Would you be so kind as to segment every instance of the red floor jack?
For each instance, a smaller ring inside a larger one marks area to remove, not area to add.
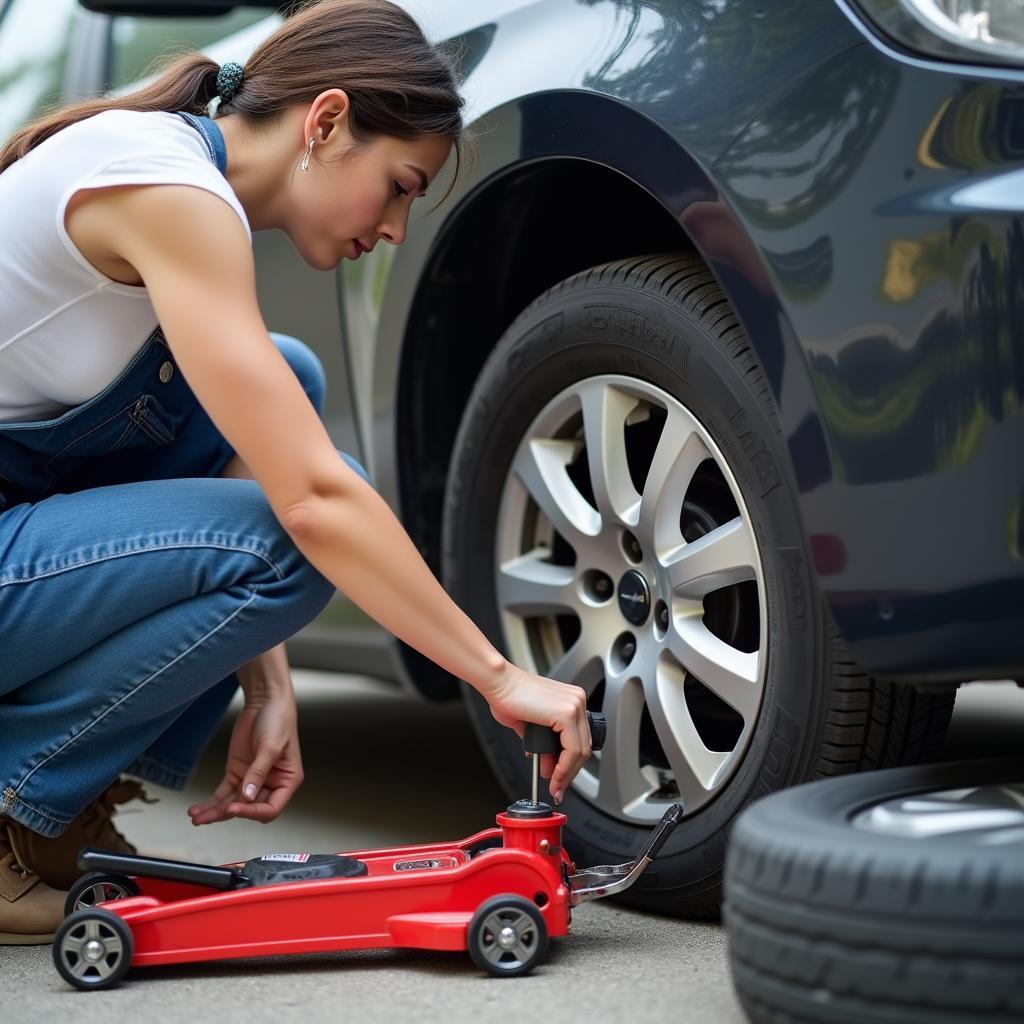
[[[568,935],[572,907],[629,888],[656,855],[682,817],[682,806],[673,803],[633,862],[577,871],[562,846],[561,829],[567,818],[538,799],[539,754],[560,752],[559,738],[553,730],[527,725],[523,748],[533,755],[532,800],[518,800],[496,816],[497,826],[456,842],[333,854],[279,853],[219,867],[83,848],[78,865],[87,872],[68,893],[67,916],[56,932],[52,949],[57,972],[73,987],[90,990],[115,986],[131,967],[357,948],[408,947],[441,950],[467,950],[478,967],[496,977],[524,975],[544,959],[549,936]],[[600,749],[605,737],[604,716],[589,712],[593,749]]]

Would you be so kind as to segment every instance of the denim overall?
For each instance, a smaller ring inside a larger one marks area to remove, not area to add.
[[[276,519],[256,481],[218,477],[234,453],[195,398],[158,326],[115,380],[94,397],[50,420],[0,423],[0,812],[45,835],[56,835],[122,771],[180,790],[237,688],[236,668],[293,635],[321,612],[335,589],[301,554]],[[326,382],[321,363],[308,347],[293,337],[270,335],[322,416]],[[181,116],[200,132],[219,171],[226,171],[226,149],[220,129],[211,119],[181,112]],[[365,478],[366,472],[351,457],[338,453]]]

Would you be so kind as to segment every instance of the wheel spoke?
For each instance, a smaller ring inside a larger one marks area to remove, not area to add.
[[[77,938],[69,933],[65,936],[60,947],[65,954],[72,953],[80,956],[82,947],[86,941],[84,937]]]
[[[744,652],[723,642],[708,629],[697,615],[674,617],[667,639],[668,648],[683,668],[740,714],[745,724],[750,722],[756,714],[759,706],[761,690],[758,677],[759,652]]]
[[[89,887],[82,895],[80,899],[83,906],[92,906],[99,902],[103,901],[107,898],[105,894],[105,887],[102,883],[98,883]]]
[[[545,549],[538,549],[503,564],[499,569],[497,585],[499,602],[504,609],[524,617],[561,612],[568,609],[576,612],[579,602],[573,585],[574,573],[573,567],[556,565],[545,560],[547,553]]]
[[[638,399],[611,385],[599,381],[586,383],[580,390],[586,448],[592,488],[605,527],[617,522],[630,527],[636,526],[639,513],[640,496],[635,489],[630,475],[625,444],[625,427],[627,417],[638,404]]]
[[[522,941],[524,936],[535,928],[535,923],[528,915],[522,914],[520,918],[513,923],[512,926],[518,941]]]
[[[755,578],[756,551],[751,531],[741,517],[736,517],[693,542],[683,543],[673,551],[665,553],[662,557],[673,592],[689,598],[698,599],[717,589]]]
[[[75,977],[80,978],[84,977],[88,970],[96,965],[89,962],[79,955],[79,957],[75,964],[67,964],[68,968]]]
[[[660,559],[662,551],[674,551],[682,541],[680,529],[680,512],[685,495],[694,474],[702,462],[711,457],[691,418],[676,409],[668,415],[656,448],[645,483],[639,512],[638,525],[641,543],[651,546]]]
[[[108,963],[107,957],[113,953],[117,953],[119,959],[121,949],[119,941],[116,948],[113,948],[113,944],[109,942],[105,944],[107,947],[105,955],[98,961],[94,965],[97,969],[101,977],[105,979],[112,974],[117,965],[117,960],[112,964]]]
[[[573,683],[584,688],[588,695],[593,692],[603,674],[603,663],[593,644],[588,640],[586,628],[572,645],[548,670],[547,675],[562,682]]]
[[[484,947],[484,956],[492,963],[499,964],[503,956],[507,951],[499,944],[496,935],[491,944]]]
[[[601,529],[600,515],[586,500],[568,475],[567,467],[579,450],[580,442],[548,439],[532,439],[521,446],[512,468],[541,510],[555,528],[571,546],[578,550],[588,539],[597,536]]]
[[[645,681],[647,704],[655,729],[672,771],[684,806],[700,806],[717,784],[719,772],[727,760],[730,752],[710,751],[700,738],[686,702],[683,688],[684,674],[680,668],[662,659],[659,663],[652,680]]]
[[[597,804],[613,813],[621,814],[646,797],[652,787],[640,770],[638,751],[644,700],[642,685],[638,678],[607,677],[603,705],[608,731],[600,757]]]

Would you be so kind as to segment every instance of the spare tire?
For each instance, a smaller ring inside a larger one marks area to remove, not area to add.
[[[1024,759],[956,763],[881,771],[802,785],[760,800],[738,817],[727,852],[724,907],[733,981],[742,1004],[754,1024],[1007,1024],[1024,1021]]]

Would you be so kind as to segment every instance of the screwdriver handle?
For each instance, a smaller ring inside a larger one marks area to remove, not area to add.
[[[532,723],[525,723],[523,742],[524,751],[528,754],[560,754],[562,749],[558,732],[550,728]],[[590,729],[593,750],[600,750],[604,745],[607,729],[605,716],[601,713],[588,711],[587,716]]]

